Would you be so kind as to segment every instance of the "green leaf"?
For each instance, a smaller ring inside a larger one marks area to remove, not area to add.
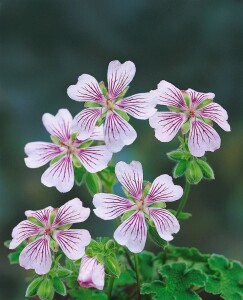
[[[197,162],[200,167],[203,174],[204,178],[212,180],[212,179],[216,179],[215,178],[213,170],[209,164],[203,160],[199,159],[197,159]]]
[[[148,229],[149,235],[153,242],[160,247],[165,248],[168,244],[168,242],[162,239],[159,235],[157,231],[156,227],[153,226],[149,224],[149,228]]]
[[[177,219],[181,220],[185,220],[190,218],[192,215],[191,213],[185,212],[180,212],[179,216],[177,216]],[[174,216],[175,214],[176,216],[177,212],[176,210],[168,209]]]
[[[40,285],[43,280],[43,277],[39,277],[35,279],[28,285],[26,292],[25,297],[31,297],[37,294],[37,291]]]
[[[54,296],[55,291],[53,285],[52,281],[48,278],[45,278],[41,283],[39,287],[38,288],[37,293],[38,297],[42,300],[52,300]]]
[[[149,282],[155,277],[157,277],[157,272],[154,264],[155,256],[152,252],[146,251],[145,250],[139,253],[138,254],[139,264],[139,268],[141,276],[142,276],[143,282]]]
[[[83,182],[85,173],[87,172],[85,168],[82,166],[83,167],[79,168],[74,167],[75,182],[78,186],[82,186],[81,185]]]
[[[154,294],[153,300],[193,300],[202,299],[191,289],[194,287],[204,287],[206,280],[206,276],[199,270],[193,269],[189,269],[185,263],[174,263],[170,265],[164,265],[159,271],[165,281],[160,281],[156,280],[151,283],[143,284],[140,292],[144,295],[149,294]]]
[[[216,273],[213,275],[209,275],[207,281],[205,290],[210,293],[215,294],[220,294],[221,298],[227,300],[243,300],[243,267],[241,263],[236,261],[231,261],[220,255],[213,255],[209,258],[208,262],[211,270],[212,270]]]
[[[198,184],[201,180],[203,178],[203,174],[200,167],[194,159],[188,163],[186,173],[186,177],[187,181],[191,184]]]
[[[102,191],[102,185],[101,181],[99,177],[96,173],[91,173],[87,172],[85,176],[85,182],[88,189],[91,195],[93,195]]]
[[[64,296],[68,295],[67,294],[66,288],[64,284],[59,278],[56,277],[52,279],[53,286],[56,292],[61,295]]]
[[[130,118],[129,117],[127,113],[125,111],[116,109],[115,110],[124,120],[128,122]]]
[[[72,300],[106,300],[108,299],[106,293],[103,291],[99,291],[94,289],[84,288],[77,288],[79,289],[69,291],[69,293],[72,298]]]
[[[176,178],[181,177],[185,172],[186,171],[188,162],[185,160],[181,160],[175,167],[173,171],[173,177]]]

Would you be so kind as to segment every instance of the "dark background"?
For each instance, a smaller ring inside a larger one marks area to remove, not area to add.
[[[144,0],[110,1],[18,0],[0,1],[0,34],[1,38],[0,69],[1,82],[0,91],[1,164],[0,173],[0,234],[1,238],[0,255],[0,272],[1,278],[0,299],[20,300],[24,299],[26,271],[18,266],[10,266],[7,257],[9,250],[3,247],[3,241],[11,238],[12,228],[20,221],[24,219],[24,211],[28,209],[40,209],[50,205],[56,207],[77,196],[88,206],[92,207],[91,199],[84,186],[75,188],[69,193],[61,194],[54,188],[47,188],[41,184],[40,177],[46,168],[28,169],[24,163],[24,146],[27,142],[40,140],[49,141],[49,137],[42,125],[41,118],[46,111],[55,114],[59,108],[68,108],[74,115],[82,109],[82,104],[69,99],[66,93],[67,86],[77,82],[77,77],[83,73],[93,74],[99,81],[106,80],[107,65],[111,60],[118,59],[122,62],[130,59],[136,64],[137,72],[128,94],[145,92],[155,88],[160,80],[165,79],[184,89],[190,87],[200,91],[210,91],[216,93],[216,101],[228,111],[232,132],[227,134],[216,125],[222,139],[221,150],[206,154],[215,171],[216,181],[205,182],[193,187],[186,210],[192,212],[193,218],[182,224],[182,228],[174,241],[175,245],[196,246],[204,252],[215,252],[239,260],[243,259],[242,221],[243,203],[243,175],[242,171],[243,139],[242,135],[243,123],[242,114],[243,100],[243,1],[183,0],[152,1]],[[123,160],[127,162],[138,160],[142,162],[146,179],[151,180],[163,173],[171,173],[174,164],[166,158],[166,152],[175,149],[178,144],[177,138],[170,143],[161,143],[155,139],[153,130],[149,127],[148,122],[130,119],[138,133],[138,137],[134,144],[125,148],[119,153],[114,155],[115,161]],[[112,222],[99,220],[93,213],[88,222],[80,225],[89,229],[93,237],[113,234]],[[152,249],[152,245],[147,244],[146,249]],[[178,179],[176,183],[185,184]]]

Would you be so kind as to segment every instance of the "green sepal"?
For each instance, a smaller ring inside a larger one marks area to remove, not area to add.
[[[56,277],[52,279],[53,286],[56,292],[61,295],[64,296],[68,295],[67,294],[66,287],[64,283],[57,277]]]
[[[51,135],[50,138],[53,143],[57,145],[60,145],[60,141],[57,136]]]
[[[71,135],[71,139],[73,142],[76,138],[78,134],[76,133],[72,133]]]
[[[188,161],[184,160],[182,160],[178,162],[173,171],[173,177],[176,178],[180,177],[186,172]]]
[[[122,189],[126,197],[130,200],[134,201],[134,199],[130,193],[122,186]]]
[[[50,165],[52,165],[57,162],[63,157],[65,156],[65,154],[61,154],[55,157],[50,161]]]
[[[52,224],[53,223],[57,213],[57,209],[55,209],[51,212],[50,217],[50,223]]]
[[[168,246],[168,242],[162,239],[159,235],[155,226],[153,226],[150,224],[149,223],[148,229],[149,235],[152,241],[158,246],[164,248],[167,246]]]
[[[213,179],[215,179],[214,172],[210,165],[206,162],[204,160],[198,159],[197,158],[197,162],[201,169],[203,174],[204,178],[212,180]]]
[[[73,225],[71,224],[64,224],[66,225],[59,226],[58,229],[59,230],[67,230]]]
[[[143,192],[142,197],[145,198],[148,194],[152,184],[148,181],[143,181]]]
[[[191,99],[189,95],[190,94],[188,94],[184,91],[182,92],[184,100],[187,106],[190,107],[191,105]]]
[[[72,155],[72,160],[74,167],[79,168],[83,167],[82,166],[82,165],[79,158],[75,155]]]
[[[186,177],[187,181],[191,184],[198,184],[201,180],[203,178],[203,174],[200,167],[197,163],[196,160],[193,159],[188,163],[186,173]]]
[[[115,110],[124,120],[128,122],[130,118],[129,117],[127,113],[125,111],[116,109]]]
[[[213,100],[211,99],[207,99],[205,100],[197,106],[196,110],[197,108],[197,110],[202,108],[213,102]]]
[[[40,227],[43,227],[43,225],[40,221],[33,217],[27,217],[27,220],[36,225]]]
[[[199,120],[201,120],[210,126],[213,126],[213,121],[207,118],[203,117],[198,117]]]
[[[180,112],[180,109],[176,107],[170,106],[168,106],[168,109],[173,112],[178,112],[176,113]]]
[[[190,129],[190,121],[189,120],[187,121],[182,125],[181,130],[181,131],[183,135],[187,134]]]
[[[56,240],[52,239],[50,239],[50,247],[53,252],[57,252],[59,248],[59,246]]]
[[[116,244],[114,240],[112,239],[108,240],[105,244],[105,250],[107,251],[111,251],[112,253],[115,248],[116,250]]]
[[[185,151],[179,150],[174,150],[176,151],[172,151],[168,153],[167,152],[167,156],[172,160],[177,161],[186,160],[190,158],[191,157],[190,153]]]
[[[91,195],[93,195],[102,191],[102,183],[99,177],[96,173],[91,173],[87,172],[85,175],[85,182],[88,189]]]
[[[84,105],[85,108],[91,108],[96,107],[100,107],[100,105],[98,103],[89,101],[90,102],[85,102]]]
[[[11,240],[8,240],[4,241],[4,246],[9,249],[10,244]]]
[[[117,181],[117,179],[115,175],[115,166],[113,165],[109,165],[107,168],[97,173],[100,178],[102,182],[103,188],[104,186],[104,191],[107,193],[112,193],[112,188]]]
[[[42,276],[40,277],[39,277],[33,280],[28,286],[26,290],[25,297],[31,297],[37,294],[38,289],[40,285],[44,278]]]
[[[123,99],[129,88],[129,86],[127,86],[118,96],[116,99],[116,102],[122,99]]]
[[[108,92],[106,87],[103,81],[102,80],[99,84],[99,86],[103,95],[106,97],[108,96]]]
[[[54,296],[55,291],[53,285],[52,281],[48,278],[45,278],[41,283],[39,287],[38,288],[37,293],[38,297],[42,300],[52,300]]]
[[[90,147],[93,143],[95,141],[91,140],[88,140],[88,141],[81,143],[78,148],[86,148]]]
[[[109,274],[116,277],[119,277],[121,272],[120,269],[116,256],[113,254],[111,255],[106,255],[104,258],[104,262],[106,270],[108,273]]]
[[[63,268],[59,268],[61,269],[57,269],[55,272],[58,278],[65,278],[69,276],[73,273],[71,270]]]
[[[20,252],[13,252],[9,254],[8,253],[8,257],[10,264],[19,264],[19,260]]]
[[[182,212],[178,215],[180,216],[177,216],[177,219],[181,220],[185,220],[190,218],[192,215],[191,213],[186,212]],[[168,211],[169,211],[174,215],[176,216],[177,212],[176,210],[168,209]]]
[[[166,207],[166,203],[161,201],[157,201],[159,202],[155,202],[150,205],[150,207],[155,208],[165,208]]]
[[[122,222],[123,222],[129,218],[135,211],[136,210],[130,210],[128,211],[127,211],[123,214],[121,218]]]
[[[81,186],[82,182],[83,183],[85,172],[86,174],[86,169],[82,166],[83,167],[79,168],[74,167],[74,169],[75,181],[76,185]]]

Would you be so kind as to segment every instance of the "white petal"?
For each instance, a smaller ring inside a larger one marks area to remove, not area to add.
[[[76,154],[87,171],[91,173],[95,173],[100,171],[104,169],[108,166],[108,164],[112,157],[112,152],[109,151],[106,146],[102,145],[100,146],[95,146],[86,148],[82,148],[77,151]]]
[[[69,229],[67,230],[55,230],[53,234],[53,237],[58,243],[64,253],[69,259],[76,260],[80,259],[84,254],[85,252],[85,246],[86,246],[90,243],[91,239],[91,237],[88,231],[89,230],[81,229]]]
[[[123,99],[117,102],[116,105],[119,109],[126,111],[129,114],[135,118],[140,119],[147,119],[153,115],[154,115],[156,111],[155,107],[157,103],[156,97],[154,97],[152,93],[140,93],[142,94],[137,94]]]
[[[74,184],[74,174],[72,162],[70,155],[66,155],[66,156],[62,158],[58,161],[50,166],[43,174],[41,178],[41,182],[48,187],[52,187],[55,186],[59,192],[67,192],[71,190]]]
[[[21,222],[13,229],[12,234],[12,239],[9,246],[9,249],[14,249],[18,246],[29,237],[34,236],[39,234],[44,233],[44,228],[38,226],[27,220]]]
[[[89,140],[102,141],[104,141],[104,128],[103,124],[99,126],[95,126],[95,127],[90,137],[89,136]]]
[[[218,149],[220,148],[221,141],[220,137],[216,131],[210,126],[204,122],[198,119],[191,119],[191,127],[188,140],[188,146],[190,151],[193,156],[200,157],[204,155],[205,151],[209,151],[213,152]]]
[[[56,115],[57,116],[54,116],[48,113],[45,113],[42,118],[43,123],[46,129],[50,134],[55,136],[59,138],[60,141],[65,142],[69,141],[71,134],[71,128],[73,120],[73,119],[70,113],[67,109],[60,109]]]
[[[32,142],[25,145],[25,153],[29,157],[25,158],[25,163],[27,167],[32,168],[36,168],[40,167],[44,165],[60,154],[65,153],[63,149],[61,147],[51,143],[41,142]]]
[[[70,98],[77,101],[88,101],[102,103],[104,98],[103,97],[101,90],[97,81],[93,76],[86,74],[82,74],[78,79],[78,81],[76,85],[72,85],[67,89],[67,93]]]
[[[104,220],[109,220],[114,219],[121,215],[132,208],[135,205],[131,201],[122,197],[112,194],[103,193],[99,193],[95,195],[93,199],[93,203],[95,207],[94,212],[98,217]]]
[[[121,161],[116,164],[115,171],[117,177],[119,181],[125,188],[135,199],[140,200],[142,196],[143,173],[143,171],[141,163],[137,161],[133,161],[129,164],[126,163]]]
[[[199,115],[199,116],[207,118],[217,123],[222,129],[226,131],[231,131],[229,123],[227,122],[228,118],[228,116],[227,112],[223,107],[216,103],[211,103],[199,110],[197,110],[197,112]]]
[[[189,94],[191,101],[193,107],[195,108],[201,103],[207,99],[214,99],[215,95],[214,93],[204,93],[198,92],[192,89],[187,89],[186,92],[187,93]]]
[[[175,216],[165,209],[157,208],[149,208],[150,217],[154,222],[157,230],[160,237],[165,240],[169,241],[173,239],[172,233],[176,233],[180,230],[180,226],[178,221]]]
[[[100,117],[102,112],[102,108],[88,108],[83,110],[80,113],[74,117],[73,130],[74,131],[78,133],[78,139],[83,141],[87,139],[91,136],[94,131],[96,122]]]
[[[54,227],[59,227],[63,225],[77,223],[85,221],[89,216],[90,214],[90,209],[88,208],[83,207],[82,201],[78,198],[74,198],[63,205],[58,209],[57,213],[52,225]]]
[[[158,100],[158,104],[169,106],[171,106],[181,108],[186,108],[187,106],[184,99],[183,95],[180,89],[179,89],[172,84],[164,80],[162,80],[158,85],[158,89],[153,93],[157,94]]]
[[[50,215],[53,210],[53,207],[49,206],[47,208],[40,210],[33,211],[31,210],[25,211],[25,214],[27,218],[29,217],[33,217],[38,220],[42,225],[43,223],[43,227],[47,226],[50,222]]]
[[[178,185],[174,185],[173,180],[172,182],[172,177],[166,174],[157,177],[153,182],[148,194],[146,198],[146,202],[148,203],[152,203],[160,201],[165,202],[171,202],[177,200],[181,198],[183,194],[183,189]]]
[[[115,99],[129,84],[132,80],[135,74],[136,70],[134,63],[130,61],[126,61],[126,62],[122,64],[117,60],[109,62],[107,77],[108,83],[108,90],[109,96],[111,99]]]
[[[51,267],[52,261],[51,253],[49,244],[50,240],[50,236],[42,236],[29,244],[24,248],[20,255],[19,260],[19,264],[26,269],[34,269],[35,271],[38,275],[42,275],[48,273]]]
[[[150,126],[155,129],[155,137],[159,140],[163,142],[168,142],[172,140],[178,132],[181,127],[186,120],[186,116],[184,113],[168,112],[156,112],[149,120]]]
[[[141,252],[144,248],[146,241],[147,233],[147,229],[143,213],[137,211],[132,215],[118,227],[114,233],[114,238],[120,245],[125,246],[132,252],[135,253]]]
[[[125,145],[129,145],[133,143],[135,140],[137,136],[137,134],[133,127],[126,121],[115,112],[113,111],[108,111],[105,123],[104,130],[105,142],[108,149],[113,152],[119,152]]]

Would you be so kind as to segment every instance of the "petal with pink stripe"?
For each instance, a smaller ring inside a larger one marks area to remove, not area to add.
[[[90,243],[91,239],[91,237],[88,231],[89,230],[81,229],[69,229],[67,230],[58,230],[54,231],[53,236],[53,237],[58,243],[64,253],[69,259],[76,260],[80,259],[85,253],[85,246],[86,246]]]
[[[73,126],[73,131],[76,131],[78,134],[78,139],[83,141],[84,140],[88,139],[93,134],[97,120],[100,118],[102,112],[102,108],[88,108],[83,110],[79,113],[79,114],[75,116]]]
[[[14,249],[18,246],[29,237],[44,233],[44,228],[38,226],[27,220],[21,222],[13,229],[12,234],[12,239],[9,246],[9,249]]]
[[[46,129],[50,134],[55,136],[58,137],[61,142],[65,142],[69,141],[71,134],[71,128],[73,120],[73,119],[70,113],[67,109],[60,109],[56,115],[57,116],[54,116],[48,113],[45,113],[42,118],[43,123]]]
[[[47,208],[40,210],[33,211],[31,210],[25,211],[25,214],[27,218],[29,217],[33,217],[39,221],[43,226],[44,227],[50,223],[50,215],[53,210],[53,207],[49,206]]]
[[[114,219],[121,215],[127,211],[132,209],[134,205],[131,201],[122,197],[112,194],[103,193],[99,193],[95,195],[93,199],[93,203],[95,207],[94,212],[98,217],[104,220],[109,220]]]
[[[125,246],[132,252],[134,253],[138,253],[142,251],[144,249],[146,241],[147,233],[147,229],[145,221],[144,214],[141,212],[137,211],[133,214],[125,221],[118,227],[114,233],[114,238],[120,245]]]
[[[133,143],[135,140],[137,136],[137,134],[133,127],[126,121],[114,111],[108,111],[105,123],[104,130],[104,136],[106,145],[108,149],[109,150],[115,153],[120,151],[125,145],[129,145]]]
[[[135,118],[144,120],[149,118],[150,117],[155,114],[156,110],[155,107],[157,103],[156,97],[153,96],[152,93],[140,93],[142,94],[137,94],[123,99],[117,102],[116,105],[119,109],[126,111],[129,114]]]
[[[172,140],[178,132],[181,127],[186,120],[187,118],[185,114],[184,113],[168,112],[156,112],[149,120],[150,126],[155,129],[155,137],[159,140],[163,142],[168,142]]]
[[[168,241],[172,240],[173,238],[172,234],[176,233],[180,230],[180,226],[178,221],[175,216],[165,209],[157,208],[149,208],[149,214],[151,218],[154,222],[157,230],[160,237],[165,240]]]
[[[74,100],[82,102],[85,101],[89,101],[93,102],[102,103],[104,98],[102,94],[101,90],[97,81],[93,76],[86,74],[82,74],[78,79],[78,81],[76,85],[72,85],[67,89],[67,93],[70,98]]]
[[[49,272],[51,267],[52,261],[51,253],[49,244],[50,240],[50,236],[43,236],[35,240],[26,246],[21,253],[19,259],[19,263],[21,267],[23,267],[28,270],[29,269],[34,269],[37,274],[41,275],[45,274]]]
[[[156,91],[152,92],[157,96],[158,100],[158,104],[180,108],[186,108],[187,106],[184,99],[183,95],[180,89],[179,89],[172,84],[164,80],[163,80],[158,84],[158,88]]]
[[[166,174],[157,177],[153,182],[148,194],[146,198],[146,203],[150,204],[161,201],[162,202],[171,202],[177,200],[181,198],[183,194],[183,189],[178,185],[174,185],[173,180],[172,182],[172,177]]]
[[[88,208],[83,207],[82,201],[78,198],[74,198],[63,205],[58,209],[57,213],[52,225],[55,228],[62,226],[62,225],[71,224],[82,222],[86,220],[89,217],[90,213],[90,209]]]
[[[193,156],[200,157],[204,155],[206,151],[210,151],[213,152],[216,150],[220,148],[221,142],[220,136],[218,134],[213,128],[204,122],[198,119],[192,119],[190,120],[191,124],[191,127],[188,139],[188,144],[189,150]]]
[[[216,103],[210,103],[210,104],[199,110],[197,110],[197,112],[199,115],[199,116],[207,118],[217,123],[222,129],[226,131],[231,131],[229,123],[227,122],[228,118],[228,116],[227,112],[223,107]]]
[[[24,159],[25,161],[26,166],[30,168],[37,168],[43,166],[57,156],[58,156],[65,153],[63,149],[61,147],[51,143],[41,142],[32,142],[25,145],[25,152],[28,157]]]
[[[137,161],[133,161],[129,164],[126,163],[121,161],[116,164],[115,171],[117,177],[119,181],[124,187],[135,199],[140,200],[142,196],[143,173],[143,171],[141,163]]]
[[[197,106],[207,99],[209,99],[213,100],[215,96],[215,94],[213,93],[204,93],[198,92],[192,89],[187,89],[186,92],[190,97],[192,106],[196,108]]]
[[[67,192],[71,190],[74,184],[74,174],[71,156],[70,155],[66,155],[66,156],[62,158],[58,161],[50,166],[43,174],[41,178],[41,182],[47,187],[51,187],[55,186],[59,192]]]
[[[135,74],[136,70],[134,63],[130,61],[126,61],[126,62],[122,64],[117,60],[109,62],[107,77],[108,83],[108,93],[110,98],[113,99],[117,98],[117,97],[129,84],[132,80]]]

